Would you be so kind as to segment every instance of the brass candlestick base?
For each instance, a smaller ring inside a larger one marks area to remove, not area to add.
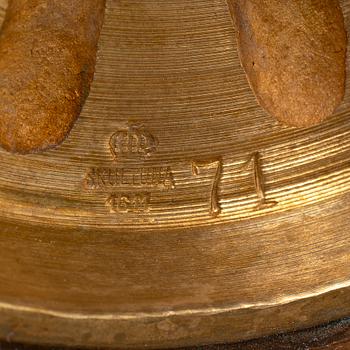
[[[295,129],[281,126],[265,113],[256,102],[238,58],[234,29],[225,0],[146,0],[108,0],[94,83],[82,114],[66,142],[59,148],[42,154],[21,156],[0,151],[0,337],[22,342],[105,347],[165,347],[241,340],[283,331],[300,329],[350,315],[350,111],[349,77],[345,100],[336,114],[323,125],[308,129]],[[343,0],[342,5],[347,26],[350,30],[350,0]]]

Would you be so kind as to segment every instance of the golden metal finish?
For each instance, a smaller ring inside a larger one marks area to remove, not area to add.
[[[287,128],[278,124],[258,106],[238,60],[234,29],[225,0],[108,0],[94,84],[83,113],[66,142],[58,149],[35,155],[19,156],[1,151],[0,186],[0,336],[11,340],[49,344],[132,347],[141,346],[164,347],[240,340],[313,325],[350,315],[350,95],[348,78],[346,98],[338,112],[324,125],[308,129]],[[350,0],[342,0],[346,26],[350,30]]]

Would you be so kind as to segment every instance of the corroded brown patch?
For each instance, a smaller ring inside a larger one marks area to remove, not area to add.
[[[340,103],[344,95],[346,47],[347,43],[343,17],[341,9],[337,0],[229,0],[230,8],[236,24],[241,62],[247,74],[251,86],[254,91],[259,102],[264,109],[279,120],[288,125],[300,127],[306,127],[320,123],[333,112]]]
[[[9,2],[5,20],[0,37],[0,145],[7,150],[16,153],[30,153],[52,147],[62,142],[69,132],[78,116],[89,91],[93,77],[96,60],[97,46],[104,15],[105,0],[13,0]]]

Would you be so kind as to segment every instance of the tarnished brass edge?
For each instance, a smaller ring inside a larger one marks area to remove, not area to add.
[[[286,306],[276,304],[266,308],[242,309],[237,312],[227,308],[216,314],[195,314],[186,312],[186,314],[170,314],[160,313],[149,319],[136,318],[120,319],[95,319],[83,318],[79,319],[65,318],[58,318],[52,315],[44,314],[33,315],[23,310],[6,309],[0,308],[0,338],[18,342],[47,345],[60,345],[54,335],[60,332],[71,345],[88,348],[97,346],[108,348],[152,348],[163,347],[172,348],[184,346],[212,344],[214,338],[216,343],[236,342],[254,338],[255,323],[265,320],[261,332],[261,336],[266,336],[281,332],[295,331],[315,326],[342,318],[350,313],[350,287],[338,290],[331,290],[322,295],[315,295],[312,299],[305,298],[288,302]],[[13,318],[13,310],[19,322],[9,329],[9,320]],[[275,313],[283,312],[286,317],[282,319],[274,317]],[[333,304],[332,310],[324,310],[327,304]],[[35,328],[39,330],[34,337],[31,330]],[[125,330],[128,330],[128,336],[124,338]]]
[[[57,311],[21,305],[16,305],[8,303],[0,302],[0,309],[4,309],[29,313],[32,313],[70,319],[83,320],[87,319],[92,320],[129,320],[147,318],[158,318],[176,316],[198,315],[203,316],[207,316],[240,310],[250,309],[252,310],[259,309],[263,309],[286,305],[292,303],[317,297],[321,296],[334,291],[350,288],[350,280],[330,285],[329,286],[320,288],[314,292],[300,293],[293,296],[277,298],[275,301],[260,302],[256,303],[239,303],[228,306],[203,308],[187,308],[184,310],[179,310],[159,312],[139,312],[131,313],[109,314],[87,314]]]

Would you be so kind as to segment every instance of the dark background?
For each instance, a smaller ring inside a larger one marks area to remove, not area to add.
[[[326,325],[292,333],[282,334],[251,341],[234,344],[228,344],[203,346],[184,348],[177,350],[329,350],[350,350],[350,317],[336,322],[332,322]],[[6,341],[0,342],[0,350],[67,350],[67,348],[61,347],[45,347],[33,345],[24,345],[11,342],[11,338]]]

